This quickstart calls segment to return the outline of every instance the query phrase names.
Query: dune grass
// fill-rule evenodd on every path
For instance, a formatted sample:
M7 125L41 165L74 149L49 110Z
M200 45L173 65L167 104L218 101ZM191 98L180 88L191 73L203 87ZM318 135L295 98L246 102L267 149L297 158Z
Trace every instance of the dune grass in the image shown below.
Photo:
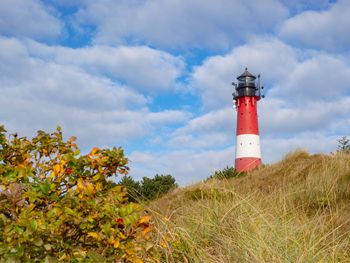
M177 190L148 205L148 209L152 214L155 221L156 232L154 236L159 262L308 262L350 262L350 154L322 155L311 155L303 151L297 151L288 155L279 163L261 167L245 176L228 180L211 180Z

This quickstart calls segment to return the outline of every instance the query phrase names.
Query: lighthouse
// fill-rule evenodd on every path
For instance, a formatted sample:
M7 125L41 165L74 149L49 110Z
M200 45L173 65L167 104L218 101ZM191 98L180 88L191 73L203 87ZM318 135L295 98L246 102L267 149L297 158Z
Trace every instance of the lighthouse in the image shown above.
M232 83L236 89L232 95L236 107L237 113L236 143L235 169L239 172L244 172L252 170L261 164L261 156L259 132L257 110L258 101L262 98L261 91L264 88L260 86L260 75L258 75L258 79L246 69L240 76L237 77L238 83Z

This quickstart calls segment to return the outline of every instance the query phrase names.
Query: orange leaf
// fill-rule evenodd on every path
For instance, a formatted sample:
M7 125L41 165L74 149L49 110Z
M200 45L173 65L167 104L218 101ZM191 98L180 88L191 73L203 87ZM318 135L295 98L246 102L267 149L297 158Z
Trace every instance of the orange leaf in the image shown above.
M99 148L95 147L90 151L90 155L93 155L99 151Z
M142 235L145 236L146 235L154 229L154 225L150 225L150 226L146 228L143 230L142 231Z

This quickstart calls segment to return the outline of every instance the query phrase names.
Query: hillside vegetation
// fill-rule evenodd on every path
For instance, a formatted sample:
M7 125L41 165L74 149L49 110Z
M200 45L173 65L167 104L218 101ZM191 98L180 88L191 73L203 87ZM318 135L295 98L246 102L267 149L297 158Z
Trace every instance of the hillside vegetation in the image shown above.
M279 163L262 167L244 176L227 180L211 180L193 185L182 189L178 189L149 205L148 209L153 215L156 227L155 237L161 262L326 262L350 262L350 155L342 153L327 155L311 155L303 151L297 151L288 155Z

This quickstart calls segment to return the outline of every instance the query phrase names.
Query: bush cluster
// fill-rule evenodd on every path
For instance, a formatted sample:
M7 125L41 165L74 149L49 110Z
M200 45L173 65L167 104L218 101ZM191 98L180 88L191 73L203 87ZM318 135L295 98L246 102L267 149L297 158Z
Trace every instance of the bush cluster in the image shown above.
M174 177L170 175L160 175L156 174L154 178L143 177L142 181L136 181L130 176L125 176L120 180L119 185L125 186L127 190L129 199L136 201L147 200L153 200L169 192L174 189L178 186Z
M232 167L227 166L227 167L223 168L225 169L215 171L213 174L208 177L207 177L206 181L214 179L221 180L233 178L242 176L246 173L239 172Z
M8 135L4 127L0 125L0 262L56 262L57 260L67 262L85 261L94 262L142 262L147 257L148 243L153 226L150 222L150 217L143 212L143 208L138 204L129 202L123 187L115 185L109 178L118 175L124 175L128 173L127 160L121 148L105 149L94 148L86 155L81 154L73 137L64 142L61 129L51 134L41 131L31 140L14 134Z

